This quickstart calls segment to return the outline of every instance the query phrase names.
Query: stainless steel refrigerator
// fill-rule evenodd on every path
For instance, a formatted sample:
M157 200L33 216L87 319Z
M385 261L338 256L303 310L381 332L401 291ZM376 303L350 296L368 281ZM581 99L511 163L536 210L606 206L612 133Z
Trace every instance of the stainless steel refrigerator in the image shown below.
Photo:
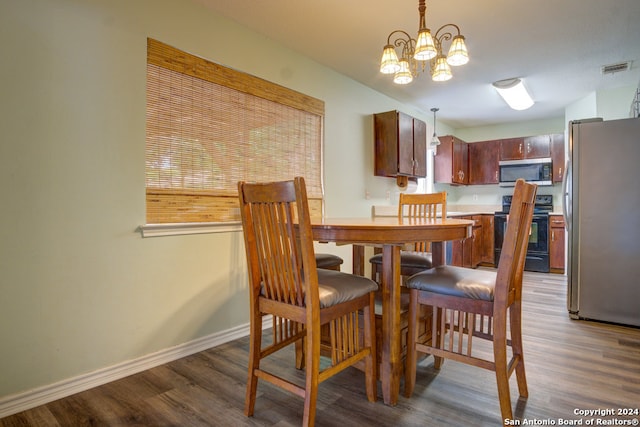
M600 118L569 122L569 154L563 191L564 195L563 205L568 239L568 310L572 318L589 319L635 326L640 326L640 118L604 121Z

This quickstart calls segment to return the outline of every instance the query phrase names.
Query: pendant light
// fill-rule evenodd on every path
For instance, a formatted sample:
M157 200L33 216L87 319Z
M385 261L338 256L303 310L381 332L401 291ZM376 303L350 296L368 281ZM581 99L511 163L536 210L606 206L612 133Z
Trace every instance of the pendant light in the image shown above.
M440 144L440 141L436 133L436 112L439 111L439 108L431 108L431 110L429 110L433 112L434 119L433 117L433 125L434 129L430 144L431 147L435 147Z

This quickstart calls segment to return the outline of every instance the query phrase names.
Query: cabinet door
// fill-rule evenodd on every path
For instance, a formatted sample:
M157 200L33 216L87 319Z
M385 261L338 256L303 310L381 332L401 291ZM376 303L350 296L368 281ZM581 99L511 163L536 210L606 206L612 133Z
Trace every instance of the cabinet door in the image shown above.
M494 248L495 244L494 229L494 215L485 214L487 215L482 215L482 234L483 238L482 245L482 262L490 264L495 266L495 259Z
M414 167L413 176L420 177L426 177L427 173L427 166L426 159L427 147L426 142L427 138L426 123L417 119L413 119L413 151Z
M550 226L550 242L549 246L550 266L550 270L553 272L564 273L565 267L565 230L563 217L559 215L550 215L549 228Z
M434 182L439 183L452 183L453 153L453 137L448 135L439 137L441 144L436 149L436 153L434 159Z
M524 138L524 158L547 158L551 156L551 139L550 135L542 135L529 137Z
M562 182L564 176L565 170L565 157L564 134L555 134L550 137L552 137L552 142L551 153L553 172L553 182Z
M504 139L500 141L500 160L518 160L524 158L524 138L511 138L509 139Z
M452 251L451 254L451 265L456 266L462 267L463 265L464 242L469 239L461 240L452 241L451 244Z
M500 140L491 140L468 144L469 154L468 162L469 164L469 184L497 184L499 181L498 172L499 174L499 162Z
M374 114L374 137L375 141L374 168L374 175L379 176L394 177L397 175L398 161L398 116L396 111L391 111L387 112Z
M453 182L459 184L468 184L468 174L467 170L468 166L468 144L461 140L454 138L453 147Z
M399 175L412 176L414 167L413 146L413 118L403 113L398 112L398 162L397 171Z
M470 266L473 268L477 267L482 261L483 243L483 238L482 219L481 215L474 215L471 217L474 221L473 230L473 235L471 245L471 259Z
M440 136L441 143L436 150L435 160L434 181L437 183L462 184L464 185L468 184L468 144L452 135Z

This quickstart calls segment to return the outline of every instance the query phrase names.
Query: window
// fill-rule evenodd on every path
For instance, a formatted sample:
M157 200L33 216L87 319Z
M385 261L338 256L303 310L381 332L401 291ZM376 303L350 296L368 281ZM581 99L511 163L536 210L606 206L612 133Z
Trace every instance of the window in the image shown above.
M319 215L322 211L322 136L324 112L324 102L258 78L222 66L184 52L152 39L148 39L147 58L146 196L146 224L240 221L236 189L238 181L270 181L290 179L297 175L305 177L312 214Z

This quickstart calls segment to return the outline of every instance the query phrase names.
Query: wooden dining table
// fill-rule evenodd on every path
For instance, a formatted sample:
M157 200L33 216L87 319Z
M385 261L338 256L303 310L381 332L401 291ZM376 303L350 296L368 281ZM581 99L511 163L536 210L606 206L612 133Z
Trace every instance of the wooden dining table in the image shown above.
M360 275L364 274L364 246L368 245L382 247L383 258L381 279L382 297L382 316L380 376L384 403L390 405L397 404L402 367L400 322L401 316L400 299L401 295L400 258L400 251L409 244L421 241L431 241L433 266L445 264L444 242L471 237L473 221L469 220L445 218L427 219L416 219L392 217L366 217L364 218L312 218L312 227L314 240L322 242L334 242L338 244L354 244L353 272Z

